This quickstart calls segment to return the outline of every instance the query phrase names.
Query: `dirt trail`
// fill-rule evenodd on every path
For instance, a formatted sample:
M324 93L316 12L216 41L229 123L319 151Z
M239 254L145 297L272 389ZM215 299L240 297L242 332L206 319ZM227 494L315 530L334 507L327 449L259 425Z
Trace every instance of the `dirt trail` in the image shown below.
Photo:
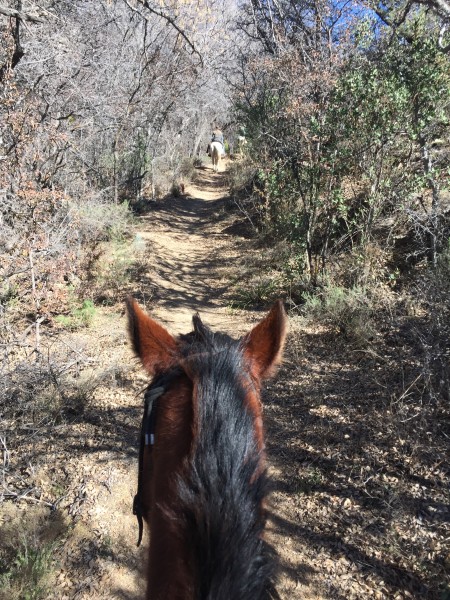
M154 253L152 280L153 290L152 315L165 323L171 332L184 333L191 329L192 315L198 311L204 322L214 330L226 332L235 337L247 332L261 318L263 314L241 310L230 310L230 296L229 285L230 277L237 268L240 255L245 249L245 239L227 233L236 229L231 222L236 218L225 211L225 206L228 189L226 172L214 173L211 168L205 167L197 172L196 184L186 187L186 196L157 205L149 215L141 219L141 228L137 234L148 243L148 250ZM280 573L278 589L282 598L288 600L297 598L321 600L322 596L315 591L313 570L309 567L300 567L303 551L294 538L295 534L290 526L292 509L288 495L279 490L273 493L274 512L268 526L270 536L280 556ZM273 456L271 471L274 478L281 474L282 467ZM277 386L270 384L268 393ZM307 573L308 585L303 583Z
M154 270L152 277L156 307L152 312L176 333L185 332L190 329L193 312L200 312L206 323L216 328L224 327L228 329L234 322L226 308L223 298L227 291L227 283L222 276L225 258L221 254L221 248L227 244L227 236L222 234L219 215L223 208L223 200L227 191L225 173L216 174L206 168L198 172L197 184L186 188L186 196L174 199L156 206L154 210L140 220L142 229L136 234L149 243L148 250L154 254ZM215 224L211 222L214 215L219 222Z

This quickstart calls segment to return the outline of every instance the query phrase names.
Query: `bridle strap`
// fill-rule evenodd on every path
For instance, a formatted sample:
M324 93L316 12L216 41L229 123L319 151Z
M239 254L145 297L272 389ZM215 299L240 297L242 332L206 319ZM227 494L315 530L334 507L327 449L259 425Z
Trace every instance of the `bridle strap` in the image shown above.
M165 387L155 385L159 382L155 382L147 388L144 397L144 408L143 417L141 423L139 452L138 467L138 481L137 492L133 501L133 514L137 517L139 530L137 546L139 547L141 543L143 534L143 517L142 496L143 474L143 464L144 450L146 445L153 445L154 441L151 437L153 435L155 419L156 400L165 393Z
M157 410L157 401L167 390L174 378L181 374L181 369L174 368L158 376L157 376L147 388L144 395L144 411L141 424L139 449L138 470L138 479L137 492L133 501L133 514L137 517L139 530L137 546L139 547L141 543L143 534L143 519L144 515L142 499L144 474L143 463L145 446L149 446L154 445L155 439L156 416Z

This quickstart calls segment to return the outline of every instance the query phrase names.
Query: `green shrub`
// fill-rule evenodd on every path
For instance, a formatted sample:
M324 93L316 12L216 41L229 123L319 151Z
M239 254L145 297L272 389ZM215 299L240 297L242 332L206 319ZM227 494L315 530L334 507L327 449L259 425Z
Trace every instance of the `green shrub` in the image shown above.
M96 199L85 202L76 208L79 214L78 226L83 242L90 244L108 240L119 241L123 239L128 231L133 219L131 211L127 202L114 204Z
M231 308L246 308L266 305L276 299L279 294L279 285L277 281L270 277L262 277L250 282L244 286L239 286L236 288L235 297L231 304Z
M108 244L106 251L99 256L92 268L90 279L84 282L84 296L88 295L93 298L96 304L111 305L124 298L126 294L131 292L130 286L132 281L136 281L142 278L148 268L145 249L145 241L138 235L131 243L125 242L118 242L114 244Z
M304 494L308 495L316 488L322 484L325 478L324 475L319 468L312 466L308 466L304 471L300 471L295 483L296 490L298 494Z
M72 309L69 315L59 315L55 317L55 321L66 328L75 330L84 327L89 327L95 315L96 310L92 300L84 300L81 306Z
M7 304L13 302L20 296L18 286L8 281L3 283L3 287L0 290L0 304Z
M245 189L250 189L255 173L255 166L246 160L233 161L230 165L228 173L228 181L232 194L236 194Z
M133 262L133 256L131 256L128 245L122 244L118 244L107 258L103 257L99 262L95 280L95 284L93 292L96 299L104 304L114 304L117 300L118 294L120 294L121 290L129 284Z
M0 561L1 572L0 577L0 600L43 600L49 596L50 587L54 569L53 565L54 543L47 543L41 544L36 540L27 540L23 539L13 555L7 554L8 562L4 555ZM6 563L2 564L4 558Z
M359 345L366 345L374 336L374 328L372 322L374 310L371 300L363 288L356 287L349 289L337 286L327 285L319 296L308 293L304 293L304 310L308 320L328 325L343 335L345 339Z

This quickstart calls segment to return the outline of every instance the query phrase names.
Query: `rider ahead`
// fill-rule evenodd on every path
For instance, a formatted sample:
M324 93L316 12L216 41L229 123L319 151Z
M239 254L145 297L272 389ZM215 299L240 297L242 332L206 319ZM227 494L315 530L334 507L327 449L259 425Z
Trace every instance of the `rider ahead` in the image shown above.
M224 138L222 131L218 128L216 127L213 131L211 141L211 143L215 142L219 142L222 146L222 155L226 154L225 153Z

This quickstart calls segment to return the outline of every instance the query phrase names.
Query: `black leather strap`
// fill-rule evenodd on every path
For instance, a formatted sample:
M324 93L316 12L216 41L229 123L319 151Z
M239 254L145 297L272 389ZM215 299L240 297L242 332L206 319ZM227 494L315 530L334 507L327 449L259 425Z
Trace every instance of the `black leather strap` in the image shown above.
M172 380L181 373L179 369L174 369L154 379L147 389L144 395L144 410L141 423L139 449L138 468L138 480L137 491L133 501L133 514L137 517L139 530L137 546L139 547L141 543L143 534L143 510L142 499L143 479L144 475L143 470L143 464L144 450L146 445L153 445L156 425L157 405L157 400L164 395Z

